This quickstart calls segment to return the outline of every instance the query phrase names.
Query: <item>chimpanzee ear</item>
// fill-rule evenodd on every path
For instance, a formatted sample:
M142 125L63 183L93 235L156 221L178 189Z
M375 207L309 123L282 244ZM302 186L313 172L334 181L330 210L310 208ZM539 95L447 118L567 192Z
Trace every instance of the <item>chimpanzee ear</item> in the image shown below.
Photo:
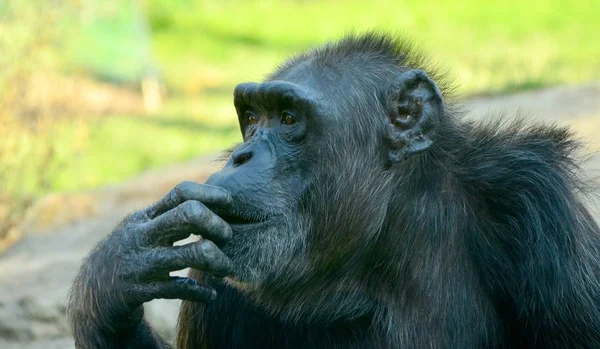
M394 80L389 91L387 108L389 127L388 137L391 145L389 159L393 162L401 162L410 156L426 150L431 146L444 108L441 93L436 84L423 71L414 69L401 74Z

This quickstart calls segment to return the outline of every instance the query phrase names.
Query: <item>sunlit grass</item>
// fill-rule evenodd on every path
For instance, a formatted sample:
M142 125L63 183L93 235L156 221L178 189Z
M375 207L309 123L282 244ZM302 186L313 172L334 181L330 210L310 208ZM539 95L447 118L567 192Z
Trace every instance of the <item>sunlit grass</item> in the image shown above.
M536 86L575 82L600 77L600 41L596 37L600 27L597 17L600 12L600 2L593 0L579 0L567 2L556 0L546 0L489 2L466 0L432 2L416 1L337 1L180 1L179 7L154 0L150 13L155 35L154 47L169 84L184 91L199 85L230 86L241 79L259 79L279 61L294 52L337 37L351 31L380 30L398 33L414 41L430 53L439 64L455 76L461 92L469 94L512 90Z
M219 122L200 117L196 115L161 114L148 116L116 116L91 121L89 126L91 131L86 145L81 151L81 156L74 159L52 178L52 186L61 190L73 190L96 187L100 185L119 182L144 170L222 150L241 138L239 131L232 122Z

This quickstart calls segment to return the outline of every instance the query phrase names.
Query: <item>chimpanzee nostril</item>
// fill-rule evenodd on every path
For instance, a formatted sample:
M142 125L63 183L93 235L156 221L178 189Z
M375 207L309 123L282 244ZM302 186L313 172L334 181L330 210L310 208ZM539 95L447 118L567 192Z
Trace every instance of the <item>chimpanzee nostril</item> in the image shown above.
M252 152L248 151L249 152L244 152L236 154L235 153L232 155L233 165L236 166L240 166L244 164L249 161L252 157Z

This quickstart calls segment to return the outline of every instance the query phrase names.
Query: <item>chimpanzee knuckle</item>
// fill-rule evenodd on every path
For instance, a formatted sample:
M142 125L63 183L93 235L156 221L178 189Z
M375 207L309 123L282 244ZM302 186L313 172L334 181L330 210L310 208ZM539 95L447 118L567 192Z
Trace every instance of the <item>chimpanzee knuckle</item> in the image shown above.
M219 221L217 225L216 224L217 229L220 229L221 233L221 238L226 241L230 240L233 236L232 228L225 222L219 217L217 217Z
M118 264L115 267L113 272L112 279L116 281L122 280L123 281L132 281L139 280L144 273L145 270L147 270L147 262L140 258L140 253L134 253L136 254L125 255L118 258L119 260Z
M228 224L224 232L224 238L227 240L231 240L233 237L233 233L232 229Z
M184 181L180 183L175 187L175 193L176 191L178 197L183 200L189 199L191 195L190 194L196 191L198 191L198 184L190 181Z
M149 227L150 222L145 222L141 223L137 223L126 227L123 227L119 233L117 247L120 254L136 251L146 245L149 240L149 234L151 230Z
M204 216L206 208L199 202L193 200L189 200L180 205L180 212L182 216L181 219L188 223L194 223L200 220Z
M185 190L189 187L190 183L190 181L183 181L179 183L174 187L174 190L179 193L185 192Z
M195 202L196 206L193 213L189 218L188 222L193 225L200 230L204 230L212 228L213 220L218 217L209 209L200 202Z
M169 205L174 206L175 206L182 201L181 199L183 190L181 188L179 183L177 186L176 186L167 194Z
M196 252L200 260L204 261L209 265L213 264L217 261L220 250L218 248L214 243L208 240L202 240L195 244L196 248Z
M206 219L206 228L220 237L224 239L228 239L231 235L231 229L227 223L220 217L215 214L210 214Z

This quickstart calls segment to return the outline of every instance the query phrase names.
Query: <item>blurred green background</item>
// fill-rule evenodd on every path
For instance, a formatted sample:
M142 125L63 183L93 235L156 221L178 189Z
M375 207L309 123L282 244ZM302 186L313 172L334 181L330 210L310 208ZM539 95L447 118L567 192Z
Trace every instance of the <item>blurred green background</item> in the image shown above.
M260 79L290 54L352 31L379 29L404 34L432 54L434 61L455 79L460 95L503 93L558 84L573 83L600 78L600 0L542 0L489 2L470 0L426 1L284 0L277 1L127 0L0 0L0 235L17 222L35 199L48 192L81 190L121 181L143 170L180 161L222 149L240 140L230 93L237 82Z

